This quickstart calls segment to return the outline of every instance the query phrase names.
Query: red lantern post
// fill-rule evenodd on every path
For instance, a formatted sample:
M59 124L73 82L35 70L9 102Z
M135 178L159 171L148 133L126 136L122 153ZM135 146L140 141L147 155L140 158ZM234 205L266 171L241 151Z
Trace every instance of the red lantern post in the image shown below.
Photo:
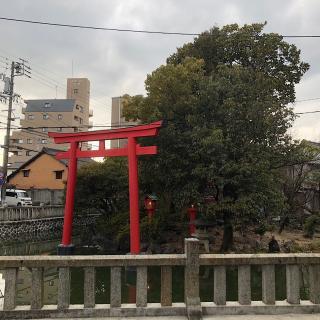
M151 222L155 211L156 205L156 201L150 197L148 196L146 196L144 201L144 205L148 215L148 220L150 224Z
M188 207L189 221L189 230L190 236L195 233L195 229L196 229L194 222L194 221L196 218L197 210L194 204L193 203L189 209Z

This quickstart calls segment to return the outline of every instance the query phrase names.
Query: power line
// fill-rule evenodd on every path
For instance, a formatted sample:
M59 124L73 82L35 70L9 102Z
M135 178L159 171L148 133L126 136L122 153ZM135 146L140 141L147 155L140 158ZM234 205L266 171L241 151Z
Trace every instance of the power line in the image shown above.
M201 34L197 33L175 32L157 31L145 30L127 29L113 28L103 27L99 27L80 25L65 24L48 22L31 20L21 19L2 17L0 17L0 20L10 21L17 22L34 24L45 25L60 27L76 28L81 29L86 29L97 30L106 31L127 32L135 33L156 34L171 35L192 36L197 36Z
M302 102L311 101L320 100L320 97L316 98L310 98L297 100L292 103L298 103Z
M157 31L149 30L127 29L118 28L104 27L100 27L81 25L68 24L56 23L44 21L32 20L3 17L0 17L0 20L15 22L34 24L51 26L72 28L81 29L97 30L104 31L124 32L133 33L153 34L166 35L190 36L198 36L202 33L182 32ZM287 38L320 38L320 35L282 35L282 37ZM210 36L210 34L202 34L205 35Z
M45 68L41 65L32 62L32 68L33 74L32 79L39 82L44 85L53 89L65 92L67 88L67 86L61 82L58 81L38 70L37 71L38 68L43 69L45 73L46 72L50 73L61 78L61 77L62 76L57 73ZM107 106L102 102L98 100L100 100L106 98L111 98L107 96L99 98L94 98L90 95L90 101L95 105L99 104L104 108ZM1 48L0 52L2 52L8 56L16 57L18 57L8 52L6 52ZM79 94L78 93L78 98L84 99L84 101L87 97L83 95ZM94 92L103 95L105 94L101 92L100 93L96 90L92 90L92 95ZM1 56L7 59L9 59L7 57L3 56Z
M320 110L315 110L315 111L301 112L296 112L295 114L299 115L308 114L320 113Z

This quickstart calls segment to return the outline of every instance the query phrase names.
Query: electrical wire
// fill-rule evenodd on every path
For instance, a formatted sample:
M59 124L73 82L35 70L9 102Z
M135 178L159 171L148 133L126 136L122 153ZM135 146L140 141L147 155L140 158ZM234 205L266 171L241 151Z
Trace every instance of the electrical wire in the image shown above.
M310 98L297 100L294 102L292 103L298 103L310 101L320 100L320 97L316 98Z
M316 113L320 113L320 110L316 110L314 111L300 112L298 112L294 113L297 115L312 114Z
M43 25L59 27L63 27L81 29L97 30L104 31L124 32L133 33L151 34L166 35L190 36L198 36L202 33L186 32L175 32L163 31L141 30L128 28L128 29L119 28L101 27L90 26L82 25L68 24L56 23L45 21L33 20L21 19L5 17L0 17L0 20L7 21L23 23ZM320 38L320 35L282 35L283 38ZM201 35L212 36L205 33Z
M60 79L62 75L59 74L55 72L49 70L40 65L33 62L29 62L32 68L33 77L35 76L34 73L37 73L37 77L40 78L42 75L41 79L42 81L46 81L50 87L52 86L51 85L55 86L51 88L63 90L64 94L65 93L67 88L68 87L64 84L48 76L42 72L39 71L38 68L45 70L45 71L58 76ZM105 97L97 98L90 97L90 101L92 101L96 103L94 104L99 104L103 106L104 109L107 106L99 100L111 97L105 96ZM17 56L6 52L1 48L0 52L1 52L8 55L4 58L9 59L7 56L18 58ZM87 97L80 94L78 94L78 98L86 99ZM96 89L91 92L99 93ZM101 92L101 96L106 94ZM43 79L43 77L47 78L48 79ZM33 59L28 59L31 60Z

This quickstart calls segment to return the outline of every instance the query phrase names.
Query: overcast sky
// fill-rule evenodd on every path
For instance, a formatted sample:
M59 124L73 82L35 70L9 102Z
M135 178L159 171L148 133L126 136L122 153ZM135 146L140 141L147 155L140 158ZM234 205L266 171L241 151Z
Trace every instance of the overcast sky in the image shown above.
M167 36L72 29L0 21L0 73L5 71L4 57L15 59L19 57L29 60L33 75L32 79L17 79L15 91L25 99L36 98L65 98L66 77L88 77L91 82L91 107L94 111L93 124L109 124L111 97L121 95L125 93L136 94L144 93L144 82L146 75L165 62L166 58L184 43L193 40L191 36ZM279 33L285 35L303 35L320 34L319 20L320 0L226 0L222 1L212 0L107 0L0 0L0 16L12 18L47 21L51 22L106 27L140 29L199 33L213 26L221 26L232 23L245 24L268 21L265 31ZM301 48L303 60L312 65L297 88L297 100L319 98L320 68L319 58L320 54L320 38L289 40ZM297 138L304 138L316 141L320 141L320 114L302 115L296 122L291 132ZM296 112L320 110L320 100L296 103L295 108ZM21 105L15 105L16 115L20 115ZM0 112L0 121L4 121L5 112ZM1 109L6 109L6 105L0 105Z

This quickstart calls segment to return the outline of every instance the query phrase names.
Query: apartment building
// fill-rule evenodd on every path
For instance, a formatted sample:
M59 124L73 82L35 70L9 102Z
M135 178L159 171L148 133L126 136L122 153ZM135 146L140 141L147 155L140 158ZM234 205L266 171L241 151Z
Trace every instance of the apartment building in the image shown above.
M26 100L26 107L21 111L25 118L20 120L20 125L23 129L13 131L10 140L10 144L9 171L13 171L31 158L45 147L54 149L65 150L68 145L60 145L54 144L53 140L48 137L48 132L71 132L86 131L92 126L92 122L88 119L93 116L93 111L89 108L90 90L90 83L88 79L84 78L72 78L67 80L67 90L66 99L48 99ZM83 144L81 149L88 149L88 144Z
M123 116L123 98L121 97L112 97L111 116L111 124L112 128L127 127L125 126L136 125L138 124L138 122L126 121L126 120ZM114 140L111 140L110 144L111 148L119 148L124 147L127 143L127 139L118 139Z

